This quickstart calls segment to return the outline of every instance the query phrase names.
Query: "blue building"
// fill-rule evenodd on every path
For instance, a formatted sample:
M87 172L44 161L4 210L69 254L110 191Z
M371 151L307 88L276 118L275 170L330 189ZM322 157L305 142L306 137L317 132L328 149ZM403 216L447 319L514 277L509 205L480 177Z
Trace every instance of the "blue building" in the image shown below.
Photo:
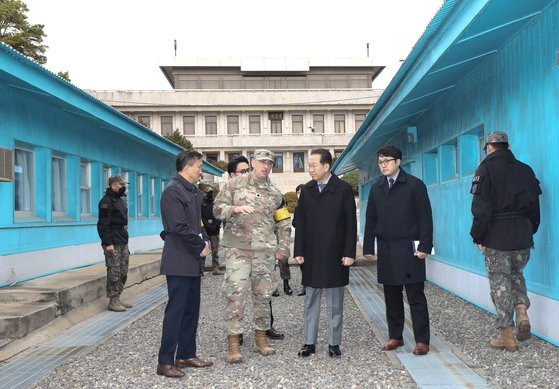
M474 171L484 156L485 135L494 130L504 130L509 134L511 149L518 159L531 165L541 182L543 193L541 197L542 223L535 237L535 247L525 273L532 305L529 311L535 333L559 345L559 181L559 93L559 2L555 0L471 0L465 1L447 0L433 19L334 167L337 174L359 169L360 174L361 234L363 233L366 205L371 184L380 174L376 162L375 151L385 144L394 143L404 151L403 168L422 179L427 185L433 208L435 253L428 261L428 279L440 286L490 311L494 309L490 297L483 255L474 245L469 235L472 217L470 212L471 196L469 192Z
M97 205L105 190L108 177L116 173L124 174L130 183L128 191L130 247L131 252L162 248L159 201L162 190L175 173L174 160L181 148L57 76L0 42L0 286L101 261L103 257L96 229ZM222 171L204 162L203 169L207 174L221 176Z

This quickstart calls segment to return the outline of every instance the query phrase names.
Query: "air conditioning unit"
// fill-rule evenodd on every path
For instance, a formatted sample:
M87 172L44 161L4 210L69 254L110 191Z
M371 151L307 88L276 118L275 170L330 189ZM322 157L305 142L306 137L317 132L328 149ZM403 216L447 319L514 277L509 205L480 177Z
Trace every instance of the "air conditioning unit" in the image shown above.
M14 177L14 150L0 147L0 181L13 181Z

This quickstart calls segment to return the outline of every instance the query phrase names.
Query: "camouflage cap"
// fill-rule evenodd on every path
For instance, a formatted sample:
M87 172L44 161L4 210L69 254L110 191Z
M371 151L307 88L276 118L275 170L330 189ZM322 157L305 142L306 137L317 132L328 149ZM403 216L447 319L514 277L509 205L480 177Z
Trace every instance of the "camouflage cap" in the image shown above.
M508 143L508 135L503 131L493 131L487 135L487 139L486 144L497 143Z
M257 160L268 160L272 162L274 162L273 156L274 158L274 153L271 151L264 149L256 149L254 153L254 159Z
M121 175L115 175L108 178L108 185L110 186L114 183L119 183L124 185L129 183L127 181L126 183Z

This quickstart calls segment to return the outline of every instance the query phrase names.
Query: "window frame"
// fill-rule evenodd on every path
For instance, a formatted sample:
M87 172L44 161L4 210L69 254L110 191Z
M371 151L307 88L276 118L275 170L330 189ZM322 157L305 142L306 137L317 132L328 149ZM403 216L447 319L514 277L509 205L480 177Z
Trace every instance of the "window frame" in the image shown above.
M66 161L65 157L57 154L52 154L51 157L51 218L61 218L66 216L68 211L67 206L66 184L67 172L66 165ZM54 178L54 160L59 160L62 164L62 176L60 180L61 187L60 188L62 207L62 211L54 211L54 202L55 198L54 193L55 193Z
M36 185L35 176L36 178L35 165L36 157L33 149L28 147L17 145L14 148L14 215L16 219L21 218L30 218L36 216L36 199L35 197ZM30 154L30 160L27 162L31 170L29 180L30 210L16 210L16 184L17 186L16 177L16 166L19 166L16 161L17 155L17 151L19 151Z

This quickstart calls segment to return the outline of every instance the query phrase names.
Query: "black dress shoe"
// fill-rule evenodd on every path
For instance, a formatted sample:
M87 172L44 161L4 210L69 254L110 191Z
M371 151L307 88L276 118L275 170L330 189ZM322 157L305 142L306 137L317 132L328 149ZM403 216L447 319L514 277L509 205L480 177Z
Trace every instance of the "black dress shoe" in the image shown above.
M288 280L284 280L283 283L283 288L284 292L288 295L292 295L293 292L289 284L289 282Z
M280 295L278 289L276 288L272 293L271 295L274 297L278 297Z
M276 340L280 340L284 339L284 334L279 332L272 327L270 329L266 331L266 334L268 338Z
M297 296L302 296L306 295L306 290L304 286L301 291L298 294L297 292Z
M341 357L342 353L340 349L339 345L331 346L330 344L328 347L328 353L330 357L337 357L337 358Z
M313 344L310 345L306 344L299 350L298 355L300 357L309 357L310 355L315 353L315 345Z

